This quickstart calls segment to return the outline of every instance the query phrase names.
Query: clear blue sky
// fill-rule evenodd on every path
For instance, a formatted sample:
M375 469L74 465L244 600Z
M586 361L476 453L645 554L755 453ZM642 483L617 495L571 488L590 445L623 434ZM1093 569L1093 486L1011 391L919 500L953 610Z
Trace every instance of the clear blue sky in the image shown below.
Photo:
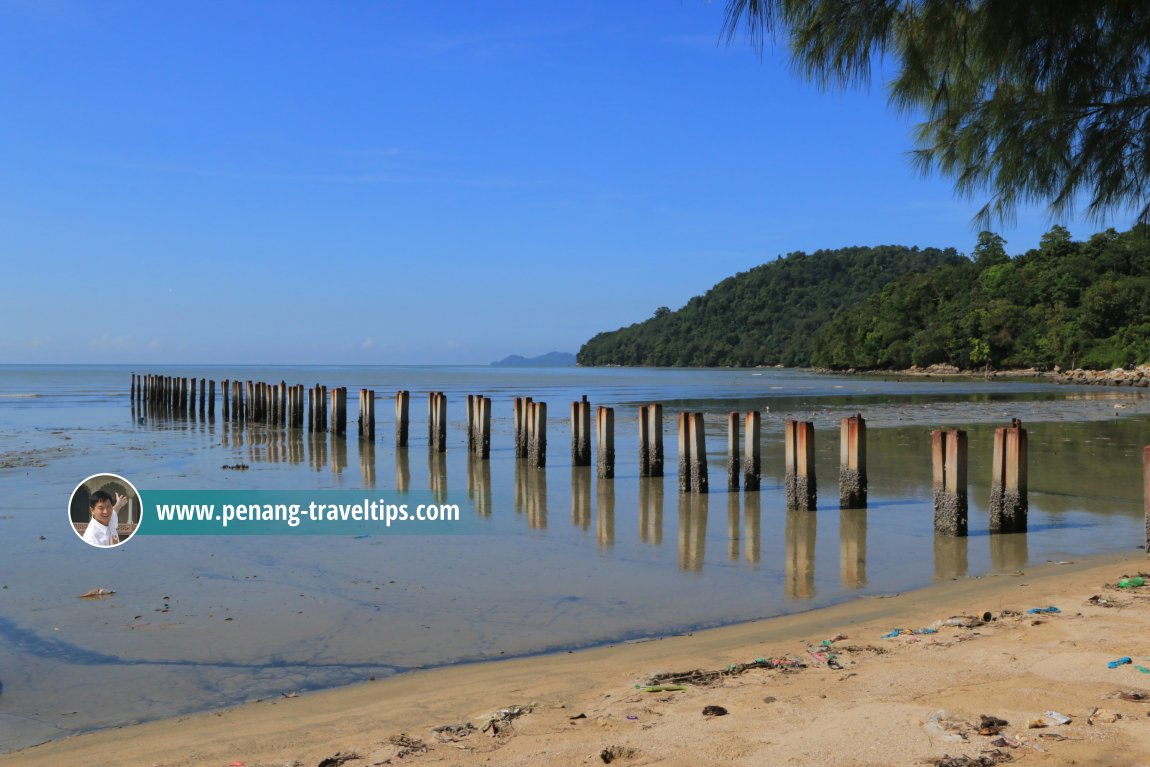
M881 82L866 92L823 92L794 76L782 50L758 56L745 45L718 46L725 2L704 0L430 1L3 0L0 11L0 240L6 288L0 343L1 362L482 364L512 353L574 352L592 334L647 318L659 306L677 307L723 278L786 253L852 245L900 244L971 249L977 236L970 222L980 202L956 199L949 180L916 176L908 161L911 122L889 110ZM1002 233L1012 254L1032 248L1051 223L1042 210L1027 210ZM1097 227L1069 221L1074 236L1086 237Z

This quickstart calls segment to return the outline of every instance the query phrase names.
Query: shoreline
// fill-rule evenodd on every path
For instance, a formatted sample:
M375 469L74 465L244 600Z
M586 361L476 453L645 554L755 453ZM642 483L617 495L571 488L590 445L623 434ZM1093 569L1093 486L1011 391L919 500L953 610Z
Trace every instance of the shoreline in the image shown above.
M1041 565L1018 575L999 574L946 581L897 595L856 599L825 608L646 641L413 672L380 681L85 734L1 755L0 764L61 764L258 765L317 764L339 752L364 757L346 762L352 766L380 763L406 748L405 763L480 765L497 752L501 764L603 762L605 752L622 764L695 764L704 752L721 762L770 759L778 763L907 764L947 754L978 754L992 739L970 734L967 740L924 736L923 724L939 708L966 720L986 712L1010 721L1009 737L1025 745L1005 748L1016 758L1040 756L1030 745L1045 749L1044 764L1092 759L1098 741L1122 741L1118 751L1129 759L1150 757L1150 734L1129 732L1122 721L1085 725L1089 705L1121 712L1138 705L1101 699L1099 685L1138 687L1147 678L1128 668L1107 671L1103 657L1150 655L1150 641L1142 636L1150 600L1101 586L1149 567L1144 552ZM712 687L692 686L663 694L636 690L634 685L650 674L665 670L721 669L761 657L802 658L810 667L796 670L753 670ZM1061 615L1000 619L969 631L971 641L961 641L963 629L940 628L939 634L879 639L892 628L924 626L952 615L1025 609L1061 604ZM839 671L816 664L806 649L841 633L848 636ZM480 731L493 712L535 704L495 737ZM1071 725L1028 731L1025 723L1049 709L1073 717ZM1069 643L1092 657L1087 670L1062 668L1076 654L1059 650ZM1118 610L1084 603L1094 593L1127 603ZM1035 734L1092 735L1080 740L1040 741ZM1024 711L1016 701L1027 688L1041 699ZM702 717L704 705L723 705L730 717ZM441 731L437 737L432 728L467 722L478 729ZM796 718L784 733L770 724L783 715ZM840 724L838 732L819 730L831 720ZM1015 660L1000 668L1003 654ZM417 739L429 750L410 747Z

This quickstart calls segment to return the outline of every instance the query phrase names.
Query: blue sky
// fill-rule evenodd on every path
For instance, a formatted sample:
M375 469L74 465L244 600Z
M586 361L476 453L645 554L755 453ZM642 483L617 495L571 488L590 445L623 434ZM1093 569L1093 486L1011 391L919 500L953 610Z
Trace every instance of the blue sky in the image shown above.
M912 121L889 110L881 81L868 91L823 92L794 75L781 49L759 56L744 44L718 45L725 3L718 0L571 0L567 2L293 1L5 0L0 7L0 244L7 282L0 362L468 364L579 347L590 335L647 318L658 306L678 307L719 280L792 251L885 243L972 249L977 234L970 221L981 202L956 199L948 179L916 175L907 159ZM1036 208L1000 230L1013 254L1033 247L1052 222ZM1070 221L1076 238L1098 229L1087 222Z

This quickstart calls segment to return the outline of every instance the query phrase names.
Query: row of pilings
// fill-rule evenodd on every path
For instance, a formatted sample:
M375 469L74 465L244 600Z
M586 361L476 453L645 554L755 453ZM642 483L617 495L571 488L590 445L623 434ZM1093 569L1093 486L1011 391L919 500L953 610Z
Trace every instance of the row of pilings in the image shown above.
M304 386L224 379L220 386L223 420L240 424L254 423L291 428L343 436L347 433L347 387ZM1027 431L1016 418L1009 427L996 428L993 446L989 529L991 534L1027 531ZM940 535L963 536L968 532L967 439L965 430L947 429L931 432L934 528ZM131 391L132 408L168 417L214 419L216 404L215 380L132 374ZM788 508L813 511L817 506L814 424L808 421L788 420L784 424L785 490ZM726 489L754 491L761 487L761 413L753 411L727 414ZM867 507L866 422L860 413L840 420L839 508ZM678 486L681 493L708 493L709 483L704 413L678 412ZM513 405L514 454L529 466L542 469L547 465L547 403L516 396ZM664 476L664 421L662 404L651 404L638 407L640 477ZM466 418L468 452L486 460L491 454L492 402L487 396L468 394ZM593 465L591 404L585 396L571 403L571 466ZM614 408L598 406L594 420L596 475L604 480L615 478ZM447 396L442 392L428 392L427 445L434 454L447 451ZM375 391L360 389L358 431L359 439L375 443L376 430ZM402 389L395 394L395 445L400 448L408 447L410 392ZM1150 543L1150 445L1143 454L1147 516L1147 539Z

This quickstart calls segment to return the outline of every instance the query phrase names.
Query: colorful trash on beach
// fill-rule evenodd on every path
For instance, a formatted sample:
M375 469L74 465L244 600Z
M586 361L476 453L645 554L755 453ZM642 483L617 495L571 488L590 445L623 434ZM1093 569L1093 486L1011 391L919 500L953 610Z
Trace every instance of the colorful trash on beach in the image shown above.
M1120 579L1117 583L1118 588L1127 588L1140 587L1146 584L1143 577L1137 575L1136 577Z
M1054 606L1050 606L1046 607L1038 607L1027 610L1027 614L1053 614L1061 612L1059 608Z
M1132 658L1128 657L1122 657L1112 661L1108 662L1107 666L1111 669L1117 668L1120 666L1130 664L1132 663Z

